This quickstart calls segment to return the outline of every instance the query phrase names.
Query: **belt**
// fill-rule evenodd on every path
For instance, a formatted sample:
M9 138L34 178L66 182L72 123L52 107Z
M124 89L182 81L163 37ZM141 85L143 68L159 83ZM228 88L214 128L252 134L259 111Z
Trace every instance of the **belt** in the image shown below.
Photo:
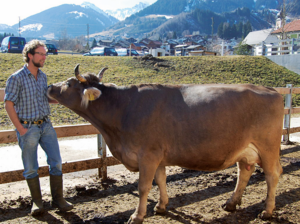
M21 120L19 121L23 124L41 124L46 121L47 121L48 117L47 119L47 116L41 119L36 121L31 121Z

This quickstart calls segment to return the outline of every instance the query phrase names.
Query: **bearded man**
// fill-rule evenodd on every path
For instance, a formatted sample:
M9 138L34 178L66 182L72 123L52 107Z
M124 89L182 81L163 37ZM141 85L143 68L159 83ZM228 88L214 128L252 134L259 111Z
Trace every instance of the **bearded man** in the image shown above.
M11 121L16 128L18 143L22 151L22 158L24 169L23 175L27 182L32 198L32 202L31 215L38 215L44 212L38 172L39 165L37 157L38 144L45 151L49 167L50 179L50 185L52 197L52 207L58 208L61 211L70 211L74 206L63 198L63 193L62 162L56 133L49 118L50 112L49 103L57 103L56 101L50 100L47 96L47 76L39 69L44 66L47 55L47 49L44 43L37 40L32 40L26 44L23 50L23 58L26 63L23 68L10 76L6 82L5 95L5 108Z

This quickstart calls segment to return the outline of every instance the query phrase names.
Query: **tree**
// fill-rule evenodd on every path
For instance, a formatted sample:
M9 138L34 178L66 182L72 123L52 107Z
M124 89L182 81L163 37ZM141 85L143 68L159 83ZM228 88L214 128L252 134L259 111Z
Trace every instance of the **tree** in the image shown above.
M217 30L217 34L222 40L224 38L223 27L224 23L220 23Z
M177 39L177 35L175 30L173 33L173 39Z
M97 42L95 38L94 39L92 43L92 46L91 47L93 48L97 46Z
M239 55L251 55L252 53L251 46L248 45L243 42L245 41L241 41L238 45L238 47L234 50L234 54Z
M236 29L237 27L237 35L238 37L242 37L243 35L243 24L241 21L237 24Z

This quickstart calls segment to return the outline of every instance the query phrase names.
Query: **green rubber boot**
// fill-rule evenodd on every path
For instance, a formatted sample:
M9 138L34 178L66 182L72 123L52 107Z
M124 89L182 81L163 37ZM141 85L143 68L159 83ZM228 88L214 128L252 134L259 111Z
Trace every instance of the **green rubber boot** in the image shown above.
M50 175L50 185L52 198L52 202L51 203L53 208L58 208L60 211L65 212L70 210L73 209L73 205L65 200L63 197L63 181L62 176L58 176Z
M37 177L30 179L26 179L31 195L32 199L32 202L31 215L35 216L38 215L42 214L44 211L41 192L40 187L39 177L37 175Z

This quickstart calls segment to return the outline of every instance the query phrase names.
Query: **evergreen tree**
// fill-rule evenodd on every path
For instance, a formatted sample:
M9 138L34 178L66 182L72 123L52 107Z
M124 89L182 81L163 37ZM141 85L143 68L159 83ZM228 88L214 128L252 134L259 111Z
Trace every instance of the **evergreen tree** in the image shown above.
M242 37L243 35L243 23L241 22L239 22L236 27L237 27L237 37Z
M239 55L251 55L252 51L251 48L252 47L244 43L244 41L241 41L238 45L238 47L234 50L234 54Z
M173 39L177 39L177 35L175 30L173 33Z
M244 33L244 37L246 37L251 31L252 33L252 26L250 22L251 21L247 21L247 23L245 25Z
M97 46L97 42L95 38L94 39L92 43L92 48L96 47Z
M230 31L231 35L231 39L237 37L238 37L237 28L236 24L233 24L231 28L231 33Z
M224 38L223 27L224 23L220 23L220 25L218 27L217 34L219 37L223 39Z

